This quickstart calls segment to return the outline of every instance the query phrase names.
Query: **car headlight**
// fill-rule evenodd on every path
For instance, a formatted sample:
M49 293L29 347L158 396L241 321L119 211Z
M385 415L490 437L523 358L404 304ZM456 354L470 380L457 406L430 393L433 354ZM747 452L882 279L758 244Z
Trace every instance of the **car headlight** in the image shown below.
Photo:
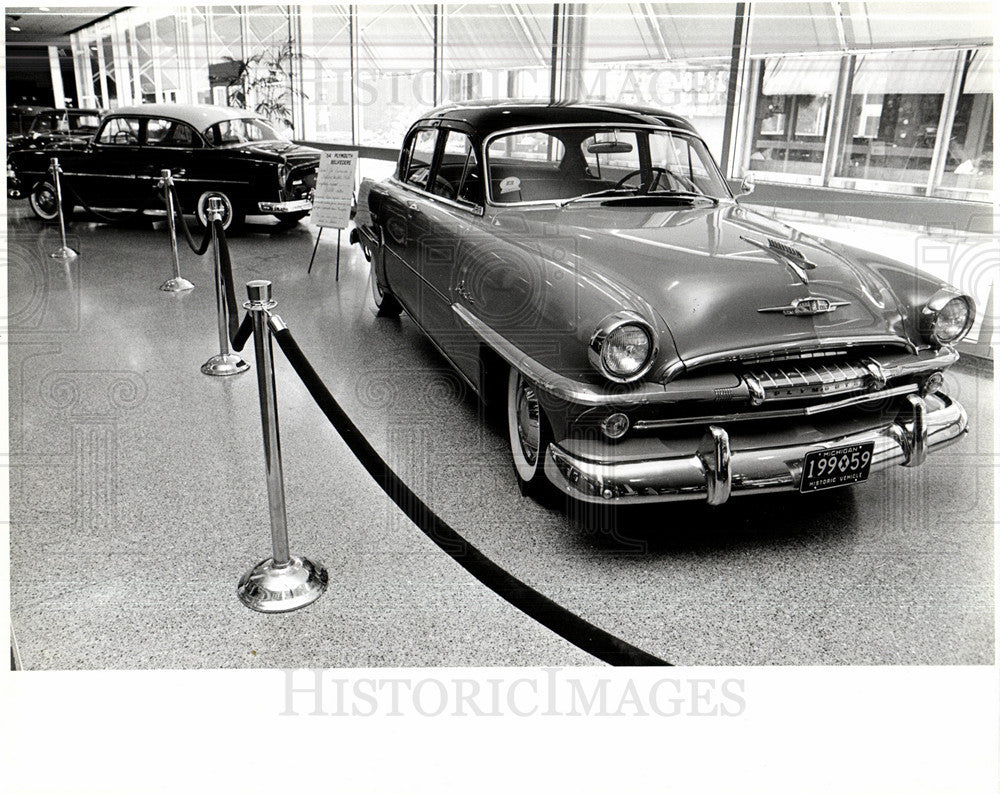
M920 325L921 334L929 341L938 344L950 344L958 341L966 335L971 328L975 317L974 303L971 297L957 294L951 290L943 289L936 293L921 310Z
M656 356L657 344L655 331L643 318L633 312L623 311L608 316L598 326L591 339L588 354L592 365L608 379L618 383L627 383L639 379L650 369Z

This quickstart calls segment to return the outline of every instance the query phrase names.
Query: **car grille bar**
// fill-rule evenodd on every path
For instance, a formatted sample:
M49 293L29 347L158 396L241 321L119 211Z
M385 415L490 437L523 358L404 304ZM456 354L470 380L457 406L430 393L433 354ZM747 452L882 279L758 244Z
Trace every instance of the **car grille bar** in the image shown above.
M917 392L919 388L917 384L905 384L905 385L828 402L783 409L750 411L739 413L679 417L636 421L633 426L636 432L650 431L669 428L727 422L751 421L805 417L856 406L875 401L890 400L900 396Z
M746 377L751 377L762 387L765 401L772 400L793 399L823 395L839 392L844 393L866 389L873 374L866 363L829 361L823 364L759 368L749 371Z

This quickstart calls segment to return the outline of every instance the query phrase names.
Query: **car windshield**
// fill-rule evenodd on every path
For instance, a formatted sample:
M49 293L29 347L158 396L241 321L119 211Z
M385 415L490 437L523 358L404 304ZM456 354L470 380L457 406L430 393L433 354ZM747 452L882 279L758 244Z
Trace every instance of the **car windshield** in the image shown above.
M621 126L594 125L558 127L508 133L492 138L487 146L486 161L490 196L494 203L554 202L561 204L584 199L602 200L641 197L696 199L703 197L714 199L729 198L731 194L704 143L694 135L679 131Z
M93 133L100 125L100 116L95 113L75 113L58 112L43 114L37 117L32 125L32 132L44 133L49 132L66 132Z
M206 136L213 146L226 147L261 141L275 141L282 140L271 126L259 119L251 118L225 120L206 129Z

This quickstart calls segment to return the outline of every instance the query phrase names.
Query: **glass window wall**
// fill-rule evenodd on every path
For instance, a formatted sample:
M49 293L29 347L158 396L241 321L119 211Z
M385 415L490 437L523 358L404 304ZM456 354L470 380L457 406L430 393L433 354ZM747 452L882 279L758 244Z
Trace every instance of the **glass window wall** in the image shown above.
M822 175L826 142L830 129L832 98L836 92L841 60L840 55L813 55L802 57L774 57L763 59L757 66L755 113L748 168L756 172L802 175L809 181L818 181Z
M441 101L548 98L550 94L550 68L552 37L552 5L483 5L439 5L443 17Z
M356 6L357 40L357 82L356 103L359 120L359 142L364 145L398 147L409 126L435 104L435 34L434 7L401 5L383 6Z
M721 153L727 106L727 92L736 6L728 3L678 3L622 4L609 3L584 5L580 85L580 98L652 106L678 113L691 120L717 157Z
M985 47L972 53L964 67L964 75L945 158L941 185L947 192L990 191L993 186L993 82L992 77L993 47Z
M303 72L304 108L304 126L302 134L305 138L323 142L352 143L354 138L353 130L350 19L347 6L305 6L301 8L301 67Z
M856 56L844 118L846 127L843 148L838 157L836 175L846 179L926 185L929 179L945 95L953 79L957 55L956 51L912 51L889 53L870 53Z

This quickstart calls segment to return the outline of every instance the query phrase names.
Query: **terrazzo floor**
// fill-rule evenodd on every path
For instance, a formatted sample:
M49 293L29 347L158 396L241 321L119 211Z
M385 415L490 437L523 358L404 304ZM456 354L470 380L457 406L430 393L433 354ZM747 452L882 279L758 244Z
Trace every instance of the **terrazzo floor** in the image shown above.
M170 274L169 248L163 222L114 227L74 220L70 242L82 255L66 266L50 259L58 233L29 217L25 202L8 203L10 404L11 616L24 669L590 665L596 660L529 619L467 574L393 507L349 453L277 350L278 396L292 552L324 562L332 579L328 593L307 609L283 615L251 613L235 597L237 577L270 552L255 375L208 379L198 369L217 347L210 263L182 248L182 273L197 285L191 293L167 294L156 289ZM914 470L892 469L861 486L807 498L788 496L737 500L721 509L669 505L620 511L613 531L572 520L558 506L520 497L510 471L503 429L481 422L478 404L410 320L376 319L368 294L368 267L344 237L339 285L334 280L335 236L326 232L312 274L305 273L316 232L306 221L285 232L260 222L230 240L237 282L270 278L282 317L337 399L404 480L484 553L539 591L592 622L663 659L685 665L989 664L993 657L993 479L992 370L962 366L948 375L948 386L971 413L971 435Z

